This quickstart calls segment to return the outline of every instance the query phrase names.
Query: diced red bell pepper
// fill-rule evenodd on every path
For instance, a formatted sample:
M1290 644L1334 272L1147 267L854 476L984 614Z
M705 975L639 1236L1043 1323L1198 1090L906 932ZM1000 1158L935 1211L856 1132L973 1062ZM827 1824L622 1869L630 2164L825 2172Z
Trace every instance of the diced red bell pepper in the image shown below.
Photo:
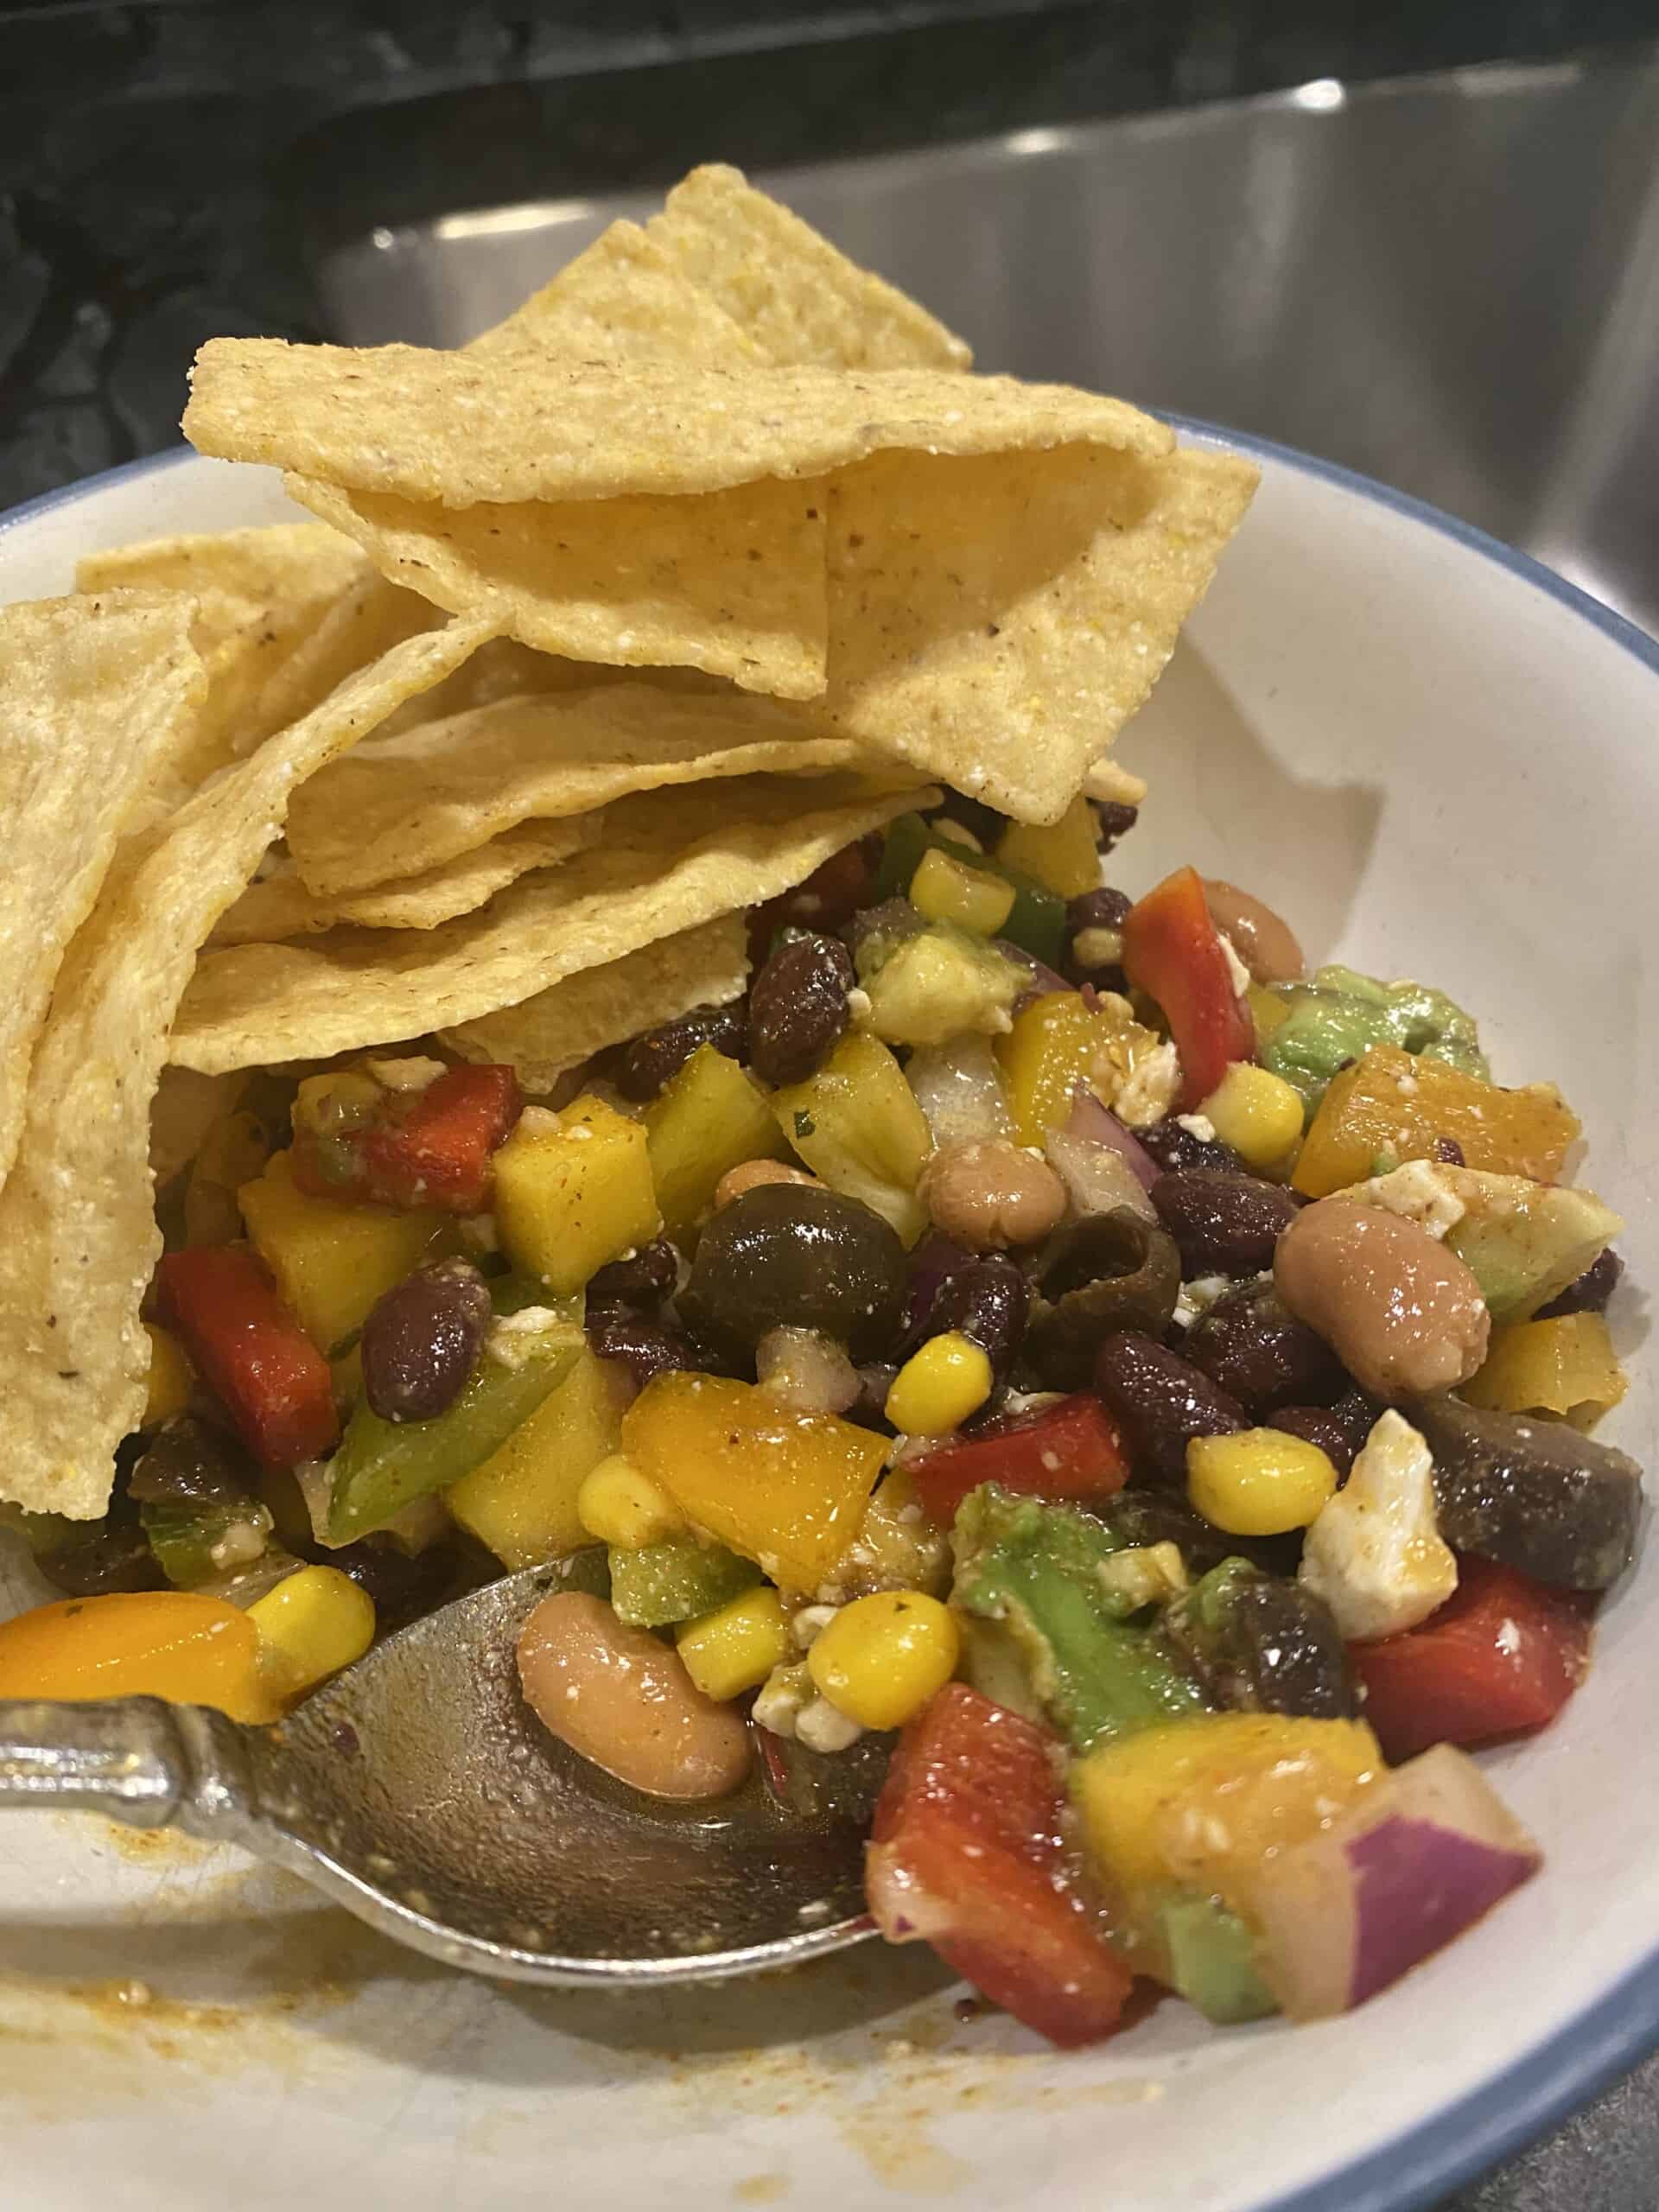
M1129 1473L1129 1460L1118 1430L1095 1395L1078 1392L1033 1415L907 1459L905 1467L926 1515L941 1526L949 1527L963 1499L983 1483L993 1482L1014 1493L1052 1500L1103 1500L1122 1489Z
M160 1319L181 1338L195 1364L227 1410L240 1437L263 1465L281 1470L328 1453L339 1438L330 1368L283 1303L264 1264L251 1252L239 1247L201 1247L164 1255L156 1276Z
M1096 2041L1113 2031L1134 1983L1132 1971L1111 1949L1070 1880L1059 1837L1063 1801L1052 1740L1040 1729L961 1683L943 1688L903 1732L877 1807L867 1859L867 1892L872 1914L889 1942L926 1940L957 1973L1026 2024L1065 2048Z
M1230 1063L1255 1058L1255 1032L1249 1005L1236 991L1230 966L1210 912L1199 874L1190 865L1172 874L1133 906L1122 926L1122 962L1128 979L1161 1007L1180 1061L1183 1077L1179 1110L1191 1113L1217 1088Z
M1547 1587L1507 1567L1465 1556L1459 1562L1459 1586L1451 1599L1420 1627L1376 1642L1351 1645L1351 1656L1366 1693L1363 1713L1390 1761L1397 1763L1439 1743L1468 1746L1541 1728L1560 1711L1587 1670L1592 1626L1589 1605L1581 1596Z
M359 1198L397 1207L428 1206L461 1214L480 1212L490 1202L493 1154L512 1132L524 1104L515 1071L502 1064L450 1068L418 1092L387 1092L374 1117L365 1127L330 1140L332 1174L325 1173L312 1142L302 1138L294 1146L294 1179L308 1194L337 1199ZM338 1172L342 1156L348 1172Z

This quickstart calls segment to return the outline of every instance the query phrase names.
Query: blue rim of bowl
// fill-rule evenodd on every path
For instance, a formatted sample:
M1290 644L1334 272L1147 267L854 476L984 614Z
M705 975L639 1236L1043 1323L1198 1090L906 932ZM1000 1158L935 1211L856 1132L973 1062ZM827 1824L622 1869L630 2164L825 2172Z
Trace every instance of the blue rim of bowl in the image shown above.
M1259 2199L1252 2212L1415 2212L1501 2164L1577 2110L1659 2047L1659 1947L1609 1991L1483 2085L1358 2158L1285 2196ZM1580 616L1659 677L1659 643L1623 616L1521 551L1426 503L1361 474L1255 435L1172 412L1162 416L1176 429L1225 448L1262 458L1340 487L1434 531L1500 566ZM137 460L39 496L0 516L0 533L110 486L195 458L186 447Z

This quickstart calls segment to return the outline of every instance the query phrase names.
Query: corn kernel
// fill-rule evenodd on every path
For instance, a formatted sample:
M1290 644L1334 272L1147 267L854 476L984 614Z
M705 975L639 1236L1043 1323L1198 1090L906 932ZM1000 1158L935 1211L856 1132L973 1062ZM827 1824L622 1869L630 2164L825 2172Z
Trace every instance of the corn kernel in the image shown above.
M950 922L983 936L994 936L1009 917L1016 897L1013 884L936 849L928 851L915 873L908 890L911 901L929 921Z
M668 1491L621 1452L613 1452L601 1459L582 1483L576 1499L577 1516L586 1532L596 1540L625 1550L639 1550L682 1532L687 1524Z
M1190 1440L1186 1452L1187 1487L1191 1504L1208 1522L1227 1533L1249 1536L1278 1535L1310 1525L1338 1486L1336 1468L1325 1452L1302 1438L1268 1427Z
M150 1345L150 1363L146 1379L146 1402L139 1427L146 1429L156 1427L184 1410L190 1398L194 1379L193 1369L181 1343L168 1330L153 1324L144 1325Z
M862 1598L841 1609L812 1643L806 1663L819 1694L841 1713L868 1729L887 1730L901 1726L953 1675L961 1649L956 1620L945 1605L917 1591L886 1592Z
M958 1332L948 1332L928 1339L901 1368L890 1388L885 1405L886 1418L902 1433L921 1435L941 1434L955 1428L989 1399L994 1380L990 1362L983 1350Z
M246 1610L259 1636L262 1662L274 1688L283 1697L295 1698L362 1656L372 1642L376 1623L374 1605L365 1591L339 1568L311 1565L286 1578Z
M1267 1170L1281 1165L1302 1135L1304 1116L1303 1101L1291 1084L1267 1070L1243 1061L1230 1065L1221 1083L1197 1110L1211 1121L1219 1141L1232 1147L1252 1169Z
M790 1630L776 1590L765 1586L748 1591L713 1611L683 1624L676 1632L677 1650L696 1687L712 1699L725 1700L762 1684L792 1654Z

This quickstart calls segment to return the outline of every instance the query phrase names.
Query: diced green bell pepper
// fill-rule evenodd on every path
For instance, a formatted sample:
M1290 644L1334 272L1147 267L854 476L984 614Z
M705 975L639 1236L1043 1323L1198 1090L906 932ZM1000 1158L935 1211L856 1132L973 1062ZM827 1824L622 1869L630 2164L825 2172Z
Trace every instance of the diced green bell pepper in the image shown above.
M878 898L905 897L926 852L938 849L958 861L1010 883L1016 893L1014 904L999 934L1050 967L1058 967L1065 951L1066 901L1033 876L982 854L936 830L918 813L907 813L896 817L887 829L877 882Z
M613 1546L609 1554L611 1601L619 1618L626 1624L648 1628L668 1626L711 1612L763 1580L760 1567L718 1544L702 1545L694 1538L675 1537L632 1550Z

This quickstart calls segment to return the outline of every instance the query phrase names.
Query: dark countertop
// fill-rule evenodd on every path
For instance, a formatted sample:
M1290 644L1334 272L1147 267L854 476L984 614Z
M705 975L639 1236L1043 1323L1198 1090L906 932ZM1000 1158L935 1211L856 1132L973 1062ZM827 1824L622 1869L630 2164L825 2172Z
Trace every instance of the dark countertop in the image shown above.
M1404 0L1384 8L1342 0L571 0L537 10L532 0L395 0L346 8L331 0L221 0L221 4L93 6L0 0L0 508L174 442L192 353L215 334L326 336L314 280L320 251L377 225L593 184L655 184L710 155L762 166L1236 95L1331 76L1362 79L1484 60L1536 58L1659 32L1659 0ZM1440 2212L1655 2212L1659 2206L1659 2059L1502 2171L1459 2194Z

